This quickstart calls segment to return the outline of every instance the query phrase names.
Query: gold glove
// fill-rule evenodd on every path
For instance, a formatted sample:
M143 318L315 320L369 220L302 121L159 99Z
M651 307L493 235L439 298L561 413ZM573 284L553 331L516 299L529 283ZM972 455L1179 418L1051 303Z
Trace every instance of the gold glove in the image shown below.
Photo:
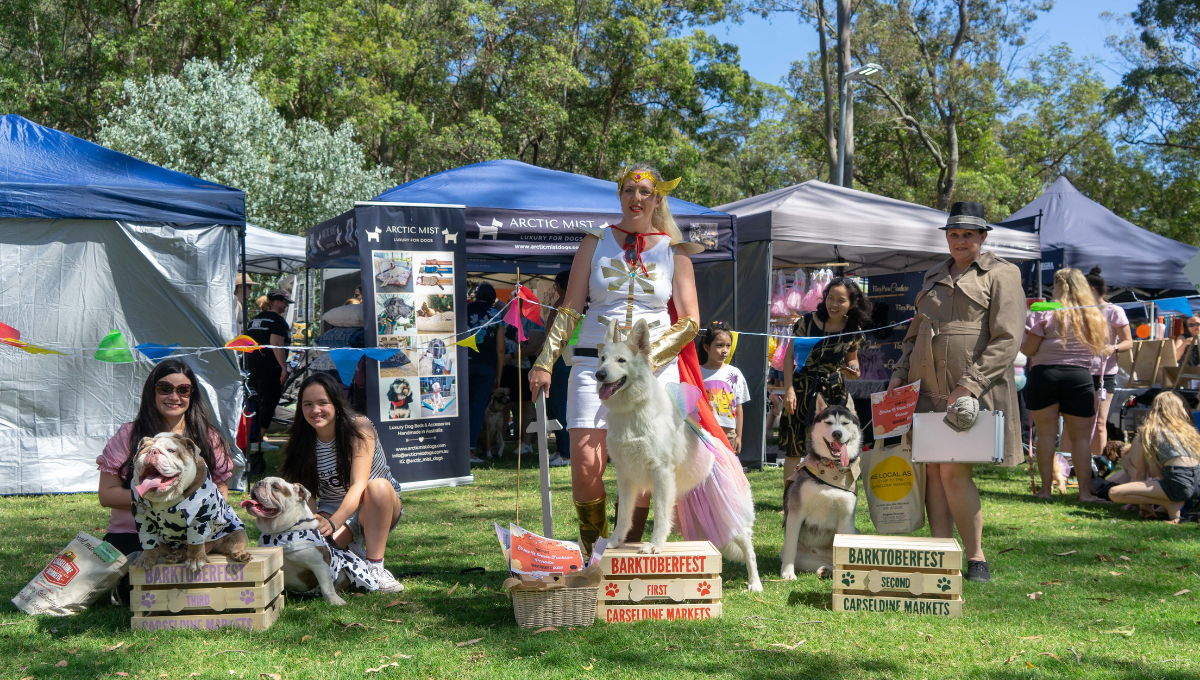
M558 307L556 319L547 333L543 346L533 368L540 368L552 373L555 363L566 347L582 317L578 312L566 307Z
M692 342L698 333L698 323L690 317L685 317L680 319L673 325L658 339L652 343L650 358L651 367L656 370L673 360L688 343Z

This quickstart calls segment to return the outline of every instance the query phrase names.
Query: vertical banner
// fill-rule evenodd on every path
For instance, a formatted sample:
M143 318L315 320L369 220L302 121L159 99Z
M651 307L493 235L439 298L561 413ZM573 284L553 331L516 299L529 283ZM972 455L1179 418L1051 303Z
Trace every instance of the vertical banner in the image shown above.
M466 348L455 345L455 334L466 329L464 207L377 203L358 203L355 208L361 266L366 346L400 350L395 356L381 362L366 359L366 384L368 415L375 424L392 472L405 490L461 485L473 482L469 462Z

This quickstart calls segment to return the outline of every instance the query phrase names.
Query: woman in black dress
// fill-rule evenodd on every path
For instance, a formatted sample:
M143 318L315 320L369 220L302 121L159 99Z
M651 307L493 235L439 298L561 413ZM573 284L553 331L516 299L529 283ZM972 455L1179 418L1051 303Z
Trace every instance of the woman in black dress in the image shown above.
M803 315L793 326L792 336L799 337L839 336L822 340L815 345L803 366L796 368L792 345L789 341L784 360L785 375L789 370L793 376L784 396L779 439L780 446L785 452L785 479L789 478L797 465L807 453L807 442L813 419L817 394L821 394L828 405L847 405L849 398L842 378L859 378L857 351L863 339L862 334L838 335L861 330L870 317L871 303L853 279L838 276L830 282L816 312Z

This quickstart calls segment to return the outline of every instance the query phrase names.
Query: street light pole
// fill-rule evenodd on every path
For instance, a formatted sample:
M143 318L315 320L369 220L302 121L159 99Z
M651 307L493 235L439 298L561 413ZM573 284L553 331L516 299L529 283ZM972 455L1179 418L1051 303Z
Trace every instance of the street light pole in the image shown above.
M883 72L883 68L877 64L869 63L842 75L843 84L840 100L840 120L838 140L837 169L837 186L852 186L852 178L844 178L847 119L848 107L852 105L852 95L851 82L866 80L872 76Z

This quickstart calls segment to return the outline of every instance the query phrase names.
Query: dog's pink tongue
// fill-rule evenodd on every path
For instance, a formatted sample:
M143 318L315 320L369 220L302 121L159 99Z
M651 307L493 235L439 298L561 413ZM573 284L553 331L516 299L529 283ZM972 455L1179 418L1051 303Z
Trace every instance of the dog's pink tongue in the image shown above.
M256 510L261 507L258 501L251 499L247 499L240 502L240 507L245 508L252 508Z
M848 450L844 443L840 442L830 442L830 449L839 454L840 458L841 467L845 468L849 466L849 461Z
M137 486L135 487L139 496L144 496L147 491L160 488L164 485L164 481L161 477L155 476L141 480Z
M612 396L616 389L617 383L606 383L601 385L598 391L599 397L602 400L606 400Z

